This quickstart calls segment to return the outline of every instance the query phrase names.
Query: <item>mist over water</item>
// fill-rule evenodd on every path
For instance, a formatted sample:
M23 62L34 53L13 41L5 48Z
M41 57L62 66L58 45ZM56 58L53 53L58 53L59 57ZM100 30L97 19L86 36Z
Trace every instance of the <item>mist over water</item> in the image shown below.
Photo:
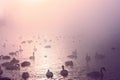
M54 72L55 76L53 77L57 78L61 77L59 73L61 69L61 66L66 64L64 63L67 61L73 61L74 65L73 68L68 67L70 66L65 66L65 70L66 68L70 73L69 78L72 78L74 80L73 77L79 77L83 80L87 80L88 78L86 74L93 71L99 71L101 67L105 67L106 69L104 80L109 80L111 79L116 80L120 80L120 76L119 78L120 73L119 69L120 65L119 61L120 59L120 36L119 38L120 30L120 22L119 24L120 18L120 13L119 4L120 2L117 0L103 0L97 1L99 0L85 1L81 0L75 1L70 0L68 1L56 1L52 0L50 1L36 2L32 3L28 1L24 2L23 0L19 1L20 0L13 1L15 0L9 1L5 0L7 1L0 2L4 4L2 6L1 4L0 13L0 51L1 55L8 55L9 52L16 51L21 47L23 51L20 55L15 58L17 58L21 61L20 63L25 60L31 61L32 65L28 68L22 69L20 75L23 71L27 70L31 75L37 75L41 77L37 78L39 77L33 79L39 80L40 80L45 78L45 74L47 71L49 69ZM33 52L35 52L35 62L32 62L28 57L32 56ZM87 65L86 57L90 57L90 59L88 59L88 63ZM33 51L36 47L37 51ZM4 62L1 59L0 63ZM9 74L3 74L6 76ZM77 53L77 59L76 57L75 53L76 55ZM21 42L25 41L25 43ZM32 80L33 78L29 79ZM33 42L28 42L31 41Z

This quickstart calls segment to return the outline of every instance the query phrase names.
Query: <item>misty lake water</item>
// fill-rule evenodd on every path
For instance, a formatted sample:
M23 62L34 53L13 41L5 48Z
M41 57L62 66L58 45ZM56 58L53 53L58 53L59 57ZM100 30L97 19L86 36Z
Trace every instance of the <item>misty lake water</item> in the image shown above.
M12 76L11 73L6 74L7 69L6 71L5 69L5 74L2 75L5 76L11 76L9 77L15 76L13 77L16 79L16 78L20 79L20 74L21 76L22 72L26 71L30 72L30 76L31 75L29 79L32 80L32 79L36 80L40 80L46 78L45 74L49 68L54 74L54 78L61 78L60 73L61 69L62 70L61 66L64 65L64 62L67 61L71 60L74 61L74 68L67 67L65 68L69 70L69 75L77 77L76 71L79 70L80 70L80 64L78 64L77 59L71 59L66 56L71 55L72 55L76 48L73 47L69 48L70 47L65 45L67 44L60 44L63 43L69 43L73 45L76 45L76 41L78 44L80 41L79 39L75 41L76 40L72 39L74 37L68 36L59 36L53 37L49 39L50 38L44 37L40 38L39 36L35 37L34 36L34 40L32 39L25 40L19 39L17 40L20 40L16 43L11 43L11 41L5 41L5 42L0 45L2 45L1 48L2 48L1 53L5 53L5 55L8 55L9 51L13 52L20 49L24 51L18 54L20 55L16 56L13 56L20 60L20 63L24 61L29 61L33 64L29 67L25 68L23 68L19 71L14 71ZM31 55L32 57L33 51L35 54L35 61L31 61L29 58ZM1 63L5 62L7 61L1 61ZM15 73L16 72L18 73L14 76L14 75ZM31 40L31 43L28 42ZM45 47L48 46L50 47ZM10 47L10 50L9 49Z
M111 79L112 77L116 75L110 70L109 69L110 64L104 59L108 59L108 60L110 59L105 57L107 56L102 55L103 57L101 58L100 56L100 60L94 59L96 52L91 52L88 54L87 50L86 52L84 46L79 46L78 45L82 45L83 44L79 36L79 35L75 36L54 36L50 37L44 36L34 36L30 38L24 39L21 37L18 38L18 41L13 43L13 42L6 40L1 43L1 53L6 53L2 55L8 55L8 53L14 51L12 52L22 49L20 50L24 50L18 54L20 55L15 56L11 56L21 61L20 62L20 63L24 61L29 61L31 62L31 66L25 68L21 68L21 70L16 71L12 71L4 70L4 74L1 76L11 77L15 79L15 80L19 80L23 78L21 78L22 72L26 72L26 71L30 73L30 78L27 80L45 80L46 78L46 76L45 75L48 69L54 73L54 78L56 79L60 79L62 76L61 77L60 72L62 69L61 67L63 64L64 66L66 61L73 61L74 64L72 68L69 66L65 66L65 70L66 68L69 72L69 74L68 79L79 80L88 80L88 76L87 78L86 74L93 71L99 71L101 67L105 66L108 70L107 73L103 74L106 76L103 78L107 79ZM35 54L35 61L29 59L29 57L33 55L33 51ZM88 65L86 62L86 56L87 54L92 58L88 60ZM77 56L77 58L72 57L74 58L69 57L67 57L71 55L74 56L76 52ZM1 60L0 63L6 62L6 60ZM98 54L98 59L100 55L101 54ZM66 45L67 44L69 45Z

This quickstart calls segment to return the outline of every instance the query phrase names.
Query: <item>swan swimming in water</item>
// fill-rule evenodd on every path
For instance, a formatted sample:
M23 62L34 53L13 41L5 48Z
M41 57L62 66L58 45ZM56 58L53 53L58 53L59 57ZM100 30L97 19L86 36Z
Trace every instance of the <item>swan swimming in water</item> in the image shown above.
M66 78L68 75L68 71L64 69L64 66L62 64L62 69L60 73L61 75L62 76L64 77L62 78Z
M74 64L73 61L66 61L65 64L65 66L69 67L68 66L72 68L73 68Z
M53 76L53 74L49 69L46 74L46 76L49 80L50 77L52 80Z
M103 66L100 70L100 72L98 71L94 71L87 74L88 77L92 79L99 80L97 79L103 80L104 75L103 71L107 71L106 70Z
M25 80L27 80L30 76L28 72L23 72L22 74L22 78Z
M35 61L35 52L33 52L33 55L29 57L29 59Z
M76 50L72 52L72 55L68 55L67 57L73 59L77 59L77 52L78 54L77 50Z
M24 67L22 68L30 66L31 64L29 61L25 61L21 63L21 67Z

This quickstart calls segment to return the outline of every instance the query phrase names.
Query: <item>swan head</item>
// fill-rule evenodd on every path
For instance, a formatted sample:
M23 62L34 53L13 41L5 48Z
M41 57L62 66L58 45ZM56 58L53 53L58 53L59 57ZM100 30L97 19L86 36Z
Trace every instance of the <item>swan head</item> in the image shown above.
M62 69L64 70L64 65L62 65Z
M106 72L106 68L104 67L103 67L100 69Z
M49 68L47 72L50 72Z

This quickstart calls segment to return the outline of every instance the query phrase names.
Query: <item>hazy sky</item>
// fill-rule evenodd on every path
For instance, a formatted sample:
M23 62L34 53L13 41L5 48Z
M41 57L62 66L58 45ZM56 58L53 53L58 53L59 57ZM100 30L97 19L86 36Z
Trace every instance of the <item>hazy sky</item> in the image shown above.
M22 33L26 33L26 29L30 28L29 29L29 32L35 32L35 30L36 30L42 33L45 32L45 33L49 31L50 30L58 31L61 30L60 32L64 30L73 30L71 31L80 29L78 30L82 29L82 31L86 32L95 31L99 30L103 31L107 29L111 29L111 27L116 26L115 24L117 23L119 15L119 0L78 0L37 0L7 0L3 1L1 0L1 5L0 6L2 6L0 12L1 15L0 15L3 20L5 20L6 25L11 28Z

